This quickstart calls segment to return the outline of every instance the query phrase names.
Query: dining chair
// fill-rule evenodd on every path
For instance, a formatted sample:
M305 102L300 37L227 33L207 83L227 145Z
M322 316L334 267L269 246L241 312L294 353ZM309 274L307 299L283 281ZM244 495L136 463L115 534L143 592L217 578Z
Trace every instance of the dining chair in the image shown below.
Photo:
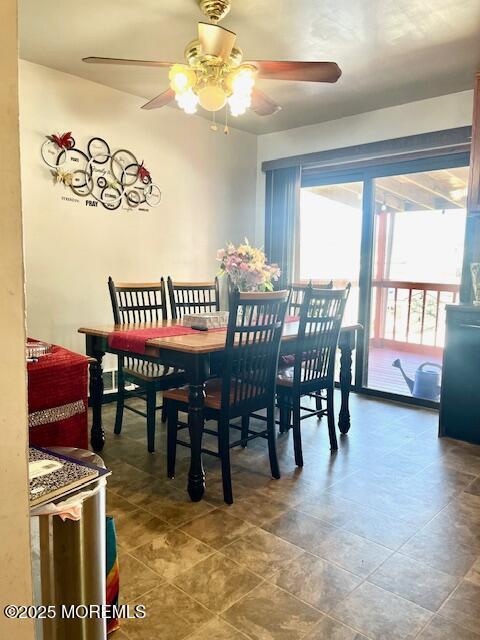
M306 289L309 285L315 288L322 289L333 289L333 279L326 283L322 281L310 279L308 282L304 281L295 282L290 285L292 292L289 310L288 314L292 317L299 316ZM326 401L326 397L320 393L314 394L314 398L319 419L326 414L326 409L323 408L323 402ZM280 357L280 365L285 364L293 365L294 361L294 355L286 355ZM291 422L291 411L289 411L287 416L289 425ZM284 432L284 425L282 425L281 432Z
M149 452L155 452L155 443L156 411L162 409L162 405L157 405L157 392L184 384L183 373L176 369L158 364L145 357L129 357L118 355L118 391L114 433L121 434L124 408L146 418L147 422L147 443ZM115 325L119 324L159 322L167 319L165 283L163 278L157 283L116 283L109 276L108 283ZM144 398L146 402L146 412L126 404L124 400L134 397ZM126 383L134 383L135 389L131 391L125 389ZM162 422L166 421L166 413L162 411Z
M306 289L309 286L320 289L333 289L333 280L331 280L327 283L310 279L309 281L303 281L295 282L289 285L292 291L289 310L289 316L298 316L302 305Z
M180 319L186 314L194 314L198 313L220 311L220 302L218 278L211 282L179 282L173 281L168 275L167 282L171 313L173 319Z
M277 372L280 341L290 294L289 290L267 293L240 293L237 288L232 297L222 365L222 378L207 380L205 392L205 420L217 421L217 430L205 428L203 432L217 437L218 450L202 449L203 453L219 457L221 461L224 499L227 504L233 503L230 463L230 449L258 437L267 438L271 473L274 478L280 478L275 441L275 383ZM175 476L176 444L190 447L190 443L179 439L178 434L186 425L178 421L178 412L188 412L188 386L165 392L164 398L167 414L167 473L170 478ZM244 417L265 408L267 413L264 430L244 429ZM230 429L241 431L240 439L230 443ZM242 418L242 426L231 423L236 418Z
M318 414L320 410L301 407L301 398L306 395L316 395L326 388L328 427L331 451L338 449L335 427L334 410L334 379L336 351L345 308L350 290L350 284L344 289L317 289L310 285L306 287L300 311L298 335L293 365L280 368L277 377L277 395L280 412L280 426L282 432L289 428L288 419L289 409L293 414L293 437L296 466L303 466L300 423L304 419ZM306 409L306 413L302 415L301 409Z

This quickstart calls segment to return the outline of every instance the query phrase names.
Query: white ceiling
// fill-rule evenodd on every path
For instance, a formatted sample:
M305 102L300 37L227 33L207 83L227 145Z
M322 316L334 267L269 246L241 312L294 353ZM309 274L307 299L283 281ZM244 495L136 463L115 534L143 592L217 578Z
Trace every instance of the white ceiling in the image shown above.
M480 67L480 0L232 0L232 10L222 24L237 33L237 42L244 52L244 59L334 60L342 67L343 75L335 85L258 80L258 86L283 107L281 112L271 117L260 117L250 113L235 120L235 126L256 133L266 133L329 120L375 109L472 88L474 71ZM182 61L185 44L196 36L196 22L204 19L194 0L20 0L20 56L25 59L104 84L147 99L154 97L167 87L167 70L87 65L80 60L86 56L102 56Z

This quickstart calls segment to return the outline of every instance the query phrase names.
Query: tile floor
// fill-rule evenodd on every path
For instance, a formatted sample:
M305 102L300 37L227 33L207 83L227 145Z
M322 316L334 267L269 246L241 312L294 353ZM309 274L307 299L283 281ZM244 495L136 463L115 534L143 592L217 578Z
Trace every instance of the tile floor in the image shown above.
M189 450L179 448L177 478L167 481L165 471L165 428L158 424L156 454L147 454L144 420L127 411L122 436L112 435L114 406L107 406L104 412L107 440L103 457L113 472L108 487L108 511L117 519L122 603L142 603L147 607L146 619L125 621L112 640L328 640L480 640L480 447L437 438L438 413L352 396L352 431L341 439L338 454L330 456L325 420L303 421L304 469L296 469L293 460L291 434L277 437L282 476L278 482L270 478L265 440L256 440L245 450L234 450L232 457L235 504L224 505L218 460L206 458L207 487L204 501L191 504L185 490Z

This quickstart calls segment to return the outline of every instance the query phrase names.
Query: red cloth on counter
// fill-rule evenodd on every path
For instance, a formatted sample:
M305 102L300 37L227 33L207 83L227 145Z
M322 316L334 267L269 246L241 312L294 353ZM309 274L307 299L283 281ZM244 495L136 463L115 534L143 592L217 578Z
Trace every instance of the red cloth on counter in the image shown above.
M30 420L37 418L45 423L29 426L29 440L31 445L40 446L69 446L88 449L88 358L56 345L52 345L51 351L34 362L27 363L28 381L28 407Z
M89 444L88 435L88 423L87 418L88 414L86 410L83 414L78 414L67 419L29 428L29 445L47 448L54 446L58 446L71 447L83 449L88 449Z

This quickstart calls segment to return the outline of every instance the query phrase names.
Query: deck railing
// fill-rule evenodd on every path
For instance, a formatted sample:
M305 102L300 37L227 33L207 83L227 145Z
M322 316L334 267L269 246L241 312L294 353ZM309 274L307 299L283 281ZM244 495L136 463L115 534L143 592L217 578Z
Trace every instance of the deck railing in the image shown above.
M400 349L402 344L404 349L408 350L408 345L423 345L426 351L430 350L434 352L442 349L444 345L445 305L457 301L460 285L454 284L399 281L385 280L374 280L372 284L374 288L374 301L373 320L371 338L374 346L386 346L393 343Z

